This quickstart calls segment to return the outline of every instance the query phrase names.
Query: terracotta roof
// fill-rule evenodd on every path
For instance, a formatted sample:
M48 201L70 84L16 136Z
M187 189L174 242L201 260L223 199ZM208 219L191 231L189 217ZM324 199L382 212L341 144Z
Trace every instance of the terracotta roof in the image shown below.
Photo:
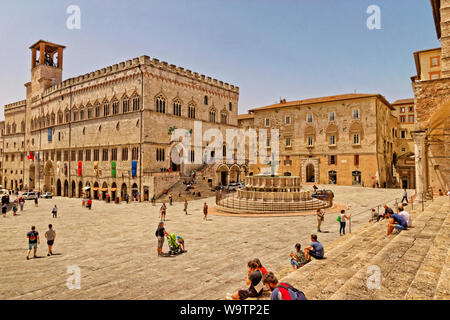
M284 103L280 103L262 107L250 109L249 112L259 111L277 108L294 107L303 105L307 105L321 103L339 101L355 99L375 97L380 98L387 105L392 109L393 109L390 103L380 94L342 94L344 95L339 95L322 97L309 99L292 101L288 101Z
M253 119L254 117L254 115L252 114L240 114L242 115L238 115L238 120Z
M410 104L414 104L414 99L401 99L396 101L395 102L391 104L393 105L397 105Z

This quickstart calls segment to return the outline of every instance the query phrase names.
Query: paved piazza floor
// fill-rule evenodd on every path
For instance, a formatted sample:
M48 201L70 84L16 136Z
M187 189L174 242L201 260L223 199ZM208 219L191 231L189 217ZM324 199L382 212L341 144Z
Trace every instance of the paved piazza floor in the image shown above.
M184 215L182 202L168 208L166 228L169 233L181 234L185 240L187 253L176 257L157 257L155 231L158 223L159 207L153 207L149 204L136 203L117 205L94 201L92 212L82 208L80 199L55 198L51 200L40 200L39 207L35 209L33 201L27 201L23 212L19 212L20 216L13 217L9 212L7 218L0 218L0 299L222 299L245 284L246 264L249 259L258 257L266 267L276 273L285 272L289 266L289 254L296 242L301 242L302 246L309 244L309 234L316 232L316 216L279 217L233 217L210 215L207 222L202 220L202 199L189 203L189 215ZM352 220L353 230L362 223L367 223L370 207L403 195L401 190L327 186L335 192L335 201L349 206L349 212L357 213L366 210L363 214L355 215ZM41 236L41 244L38 249L39 259L26 260L27 242L26 234L30 229L31 225L35 225ZM326 216L322 229L330 232L319 234L319 241L326 244L339 236L335 212ZM53 224L57 234L53 252L59 254L47 258L44 234L49 223ZM69 290L66 283L69 276L66 269L70 266L79 266L81 273L81 289ZM59 209L58 218L52 219L51 208L56 203ZM210 197L207 201L212 208L215 199ZM167 241L163 249L167 252Z

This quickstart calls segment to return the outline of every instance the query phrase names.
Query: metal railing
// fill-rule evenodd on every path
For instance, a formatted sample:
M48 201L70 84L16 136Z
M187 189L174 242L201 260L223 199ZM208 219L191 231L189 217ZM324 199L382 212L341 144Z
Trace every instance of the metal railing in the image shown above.
M312 199L303 201L285 200L287 201L279 201L260 199L255 200L238 198L236 192L237 191L221 190L216 191L216 205L231 209L249 211L276 212L288 212L317 210L322 206L318 206L318 202ZM332 199L329 201L323 201L327 203L327 208L333 205Z

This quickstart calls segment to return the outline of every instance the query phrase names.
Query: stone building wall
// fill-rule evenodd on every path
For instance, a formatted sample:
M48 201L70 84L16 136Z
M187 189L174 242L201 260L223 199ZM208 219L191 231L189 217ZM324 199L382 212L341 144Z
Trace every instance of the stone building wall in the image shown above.
M4 140L8 146L4 153L20 153L24 155L28 151L34 152L40 163L36 169L36 162L25 158L23 162L6 161L5 172L9 189L21 186L11 186L10 181L24 181L23 188L33 188L43 191L49 191L66 196L79 196L86 186L102 188L106 187L109 193L113 186L119 194L123 186L128 194L133 186L142 195L160 191L151 172L171 169L170 153L172 146L169 133L171 127L192 129L195 120L202 121L204 131L210 128L217 128L224 134L226 129L237 127L239 88L224 82L145 56L127 61L61 82L61 69L45 65L39 65L33 68L31 82L27 84L27 100L5 106L5 124L25 121L26 132L6 135ZM112 176L112 149L117 149L116 177ZM164 161L157 161L156 151L162 147L166 154ZM165 113L157 112L157 99L164 99ZM188 106L195 106L195 119L189 118ZM132 177L132 160L137 161L137 175ZM174 102L181 104L181 114L174 114ZM122 149L128 149L128 159L122 162ZM94 156L94 149L99 151L98 168ZM129 98L129 110L124 112L123 104ZM113 114L113 105L116 101L120 112ZM103 150L108 150L108 160L103 160ZM78 164L82 161L82 175L78 175ZM211 122L210 113L215 110L215 121ZM90 150L92 160L86 160L86 153ZM168 183L175 183L174 177L164 180ZM183 168L188 172L199 165ZM132 156L133 147L138 150L133 160ZM107 105L110 113L105 115L103 110ZM84 109L84 120L80 119L80 111ZM166 183L162 180L157 183L166 188ZM92 111L92 117L88 119L88 109ZM96 114L97 106L101 111ZM12 149L15 141L17 147Z
M261 108L252 110L254 128L279 129L280 139L280 163L277 174L289 174L295 176L301 176L303 183L310 181L308 172L313 172L316 183L326 184L330 182L330 173L336 172L337 178L335 183L344 185L361 184L368 186L374 186L378 174L380 187L385 181L389 187L392 179L386 175L392 157L393 147L385 148L384 140L393 143L394 139L390 136L391 106L374 94L367 97L355 99L336 98L326 102L295 105L295 102L289 103L289 107L283 107L283 102L273 108ZM269 165L259 164L250 166L250 172L257 174L270 171ZM353 113L355 109L359 110L359 119L353 119ZM353 144L355 133L359 134L359 144ZM330 138L333 134L336 141L335 145L330 145ZM330 155L336 156L335 163L330 163ZM312 146L308 146L308 136L314 141ZM312 114L312 122L307 121L308 114ZM330 120L330 112L334 112L334 120ZM290 146L286 145L286 138L290 138ZM266 128L265 119L269 119L270 123ZM290 117L290 124L286 124L286 117ZM243 126L246 122L241 120L239 125ZM354 173L360 177L354 178Z

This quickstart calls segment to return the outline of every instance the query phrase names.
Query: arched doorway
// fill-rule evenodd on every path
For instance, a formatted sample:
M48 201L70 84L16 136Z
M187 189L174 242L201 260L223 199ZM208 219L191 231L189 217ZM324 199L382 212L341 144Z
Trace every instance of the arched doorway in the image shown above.
M138 186L135 182L132 186L132 199L136 199L138 195Z
M310 183L314 183L315 181L315 168L313 164L308 164L306 168L306 182Z
M112 183L111 192L111 197L112 201L116 201L115 200L117 196L116 194L117 188L117 186L115 182Z
M170 169L174 172L180 172L183 159L183 149L181 145L177 144L171 149L170 154Z
M67 180L65 180L64 185L64 197L68 197L69 195L69 184Z
M53 184L54 170L53 165L51 161L49 161L45 164L44 173L44 192L53 192Z
M238 166L237 165L233 165L230 170L229 173L229 182L232 183L238 183L240 178L240 171Z
M56 187L57 192L56 193L58 197L61 196L62 192L61 188L62 189L60 178L59 180L58 178L57 183L57 189Z
M86 182L86 186L83 189L86 196L86 198L91 198L92 194L91 196L91 187L90 182Z
M329 184L337 184L337 172L335 171L329 171L328 176L329 174Z
M127 186L124 182L121 187L121 198L124 202L127 192Z
M76 185L75 181L72 181L71 196L72 198L76 197Z
M218 184L224 186L228 185L229 177L229 170L227 166L225 165L221 165L217 170L217 178Z
M35 188L35 171L36 169L34 164L31 164L29 168L29 189L32 190Z
M353 171L352 174L352 185L361 185L361 172L359 171Z
M80 181L78 185L78 197L81 198L83 194L83 183Z
M98 182L95 182L93 188L92 187L93 193L93 198L96 200L100 199L99 198L99 186Z
M108 192L108 186L106 182L105 181L102 185L101 193L102 195L102 200L105 200L107 196Z

